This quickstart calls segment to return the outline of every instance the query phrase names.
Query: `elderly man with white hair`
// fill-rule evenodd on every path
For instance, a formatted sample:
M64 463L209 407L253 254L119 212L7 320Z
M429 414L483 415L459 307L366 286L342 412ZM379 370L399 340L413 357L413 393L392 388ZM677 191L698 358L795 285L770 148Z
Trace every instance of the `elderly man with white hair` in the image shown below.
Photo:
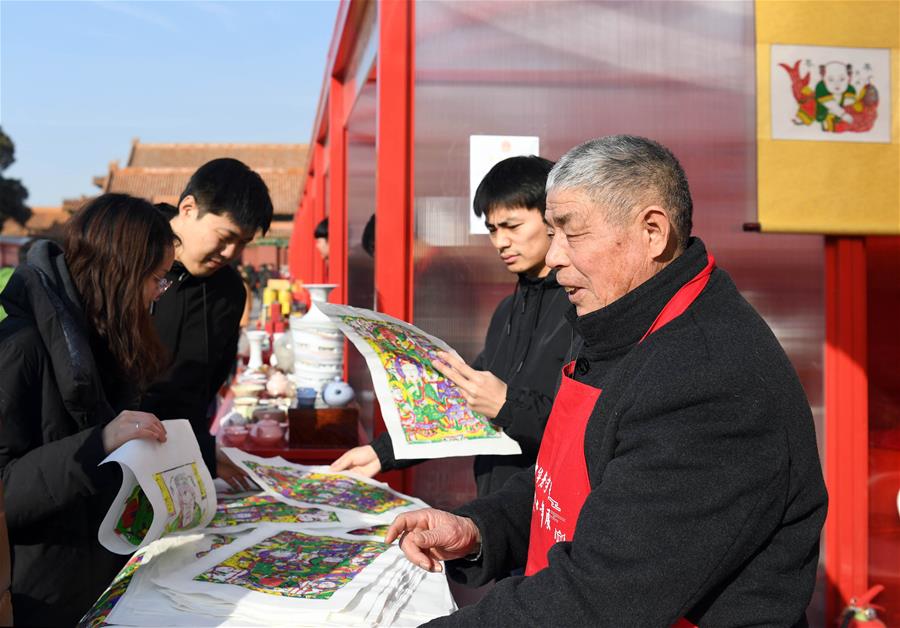
M554 167L547 181L547 221L555 230L547 259L574 307L569 317L583 342L576 359L566 366L534 469L512 477L501 491L470 503L452 514L428 508L397 517L387 539L399 538L407 557L427 570L439 570L445 560L450 577L475 586L522 566L526 576L503 579L478 603L435 621L433 625L486 626L802 626L815 583L820 535L827 503L810 407L794 370L768 326L742 296L699 239L691 237L692 201L684 171L670 151L654 141L634 136L610 136L587 142L569 151Z

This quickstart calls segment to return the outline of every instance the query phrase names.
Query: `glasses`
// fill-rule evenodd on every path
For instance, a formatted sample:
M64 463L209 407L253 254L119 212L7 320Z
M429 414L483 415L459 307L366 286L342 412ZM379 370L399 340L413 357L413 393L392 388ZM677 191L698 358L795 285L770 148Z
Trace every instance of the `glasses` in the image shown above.
M173 282L164 276L160 277L155 274L152 274L153 278L157 280L157 293L156 297L157 299L165 293L171 286Z

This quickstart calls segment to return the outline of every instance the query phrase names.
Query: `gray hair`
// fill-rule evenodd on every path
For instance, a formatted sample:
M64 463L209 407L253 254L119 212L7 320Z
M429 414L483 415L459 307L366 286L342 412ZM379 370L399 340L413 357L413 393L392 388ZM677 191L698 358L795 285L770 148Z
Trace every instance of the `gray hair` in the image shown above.
M616 224L623 224L636 208L658 203L668 214L680 247L685 246L692 230L692 201L686 176L677 159L667 148L652 140L638 136L614 135L588 141L568 151L555 165L548 176L546 188L548 194L557 189L578 190L588 195L591 200L607 212L607 219Z

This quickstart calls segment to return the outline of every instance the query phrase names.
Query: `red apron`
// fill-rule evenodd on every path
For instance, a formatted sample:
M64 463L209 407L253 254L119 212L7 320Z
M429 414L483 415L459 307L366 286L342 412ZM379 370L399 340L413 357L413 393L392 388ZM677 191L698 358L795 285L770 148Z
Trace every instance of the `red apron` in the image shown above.
M571 376L575 363L571 362L563 368L561 385L554 402L542 440L535 466L535 488L528 555L525 576L532 575L548 565L547 553L555 542L571 540L574 534L576 521L586 498L591 489L584 453L584 434L588 420L601 394L601 390L576 381ZM641 340L658 330L684 312L704 289L715 266L713 256L708 254L708 264L701 272L682 287L665 306ZM686 628L693 625L682 618L675 626L679 628Z

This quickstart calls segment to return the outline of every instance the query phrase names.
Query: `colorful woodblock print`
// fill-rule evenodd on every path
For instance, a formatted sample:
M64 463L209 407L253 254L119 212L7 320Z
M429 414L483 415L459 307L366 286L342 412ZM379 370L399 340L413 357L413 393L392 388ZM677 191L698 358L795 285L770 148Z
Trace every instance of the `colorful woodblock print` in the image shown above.
M283 531L239 552L195 577L194 580L213 583L236 585L253 591L280 596L307 599L326 600L349 582L377 557L389 548L388 544L372 541L353 541L326 536L318 537L292 531Z
M432 363L439 348L426 338L414 333L399 325L353 316L341 316L342 321L360 335L377 355L386 373L389 385L407 442L411 444L424 444L500 437L499 433L484 416L470 409L458 387L437 372Z
M291 523L318 522L340 522L337 514L331 511L311 507L307 508L294 506L284 503L270 495L252 495L233 499L226 499L219 502L215 516L208 526L212 528L219 528L251 523L266 522Z
M107 618L119 600L125 593L137 569L142 563L144 554L136 554L131 558L117 575L109 586L85 615L78 624L78 628L96 628L106 625Z
M155 474L154 478L162 494L167 510L167 519L164 529L164 534L177 530L189 529L198 526L203 517L202 507L206 496L206 490L197 468L196 463L192 462Z
M242 462L259 477L266 485L284 496L298 501L346 509L369 514L381 514L396 508L412 505L412 502L395 494L388 490L343 475L304 471L291 467L268 465L246 460Z
M147 533L153 521L153 506L139 485L135 485L125 502L122 513L116 523L114 529L115 533L133 545L140 545Z

